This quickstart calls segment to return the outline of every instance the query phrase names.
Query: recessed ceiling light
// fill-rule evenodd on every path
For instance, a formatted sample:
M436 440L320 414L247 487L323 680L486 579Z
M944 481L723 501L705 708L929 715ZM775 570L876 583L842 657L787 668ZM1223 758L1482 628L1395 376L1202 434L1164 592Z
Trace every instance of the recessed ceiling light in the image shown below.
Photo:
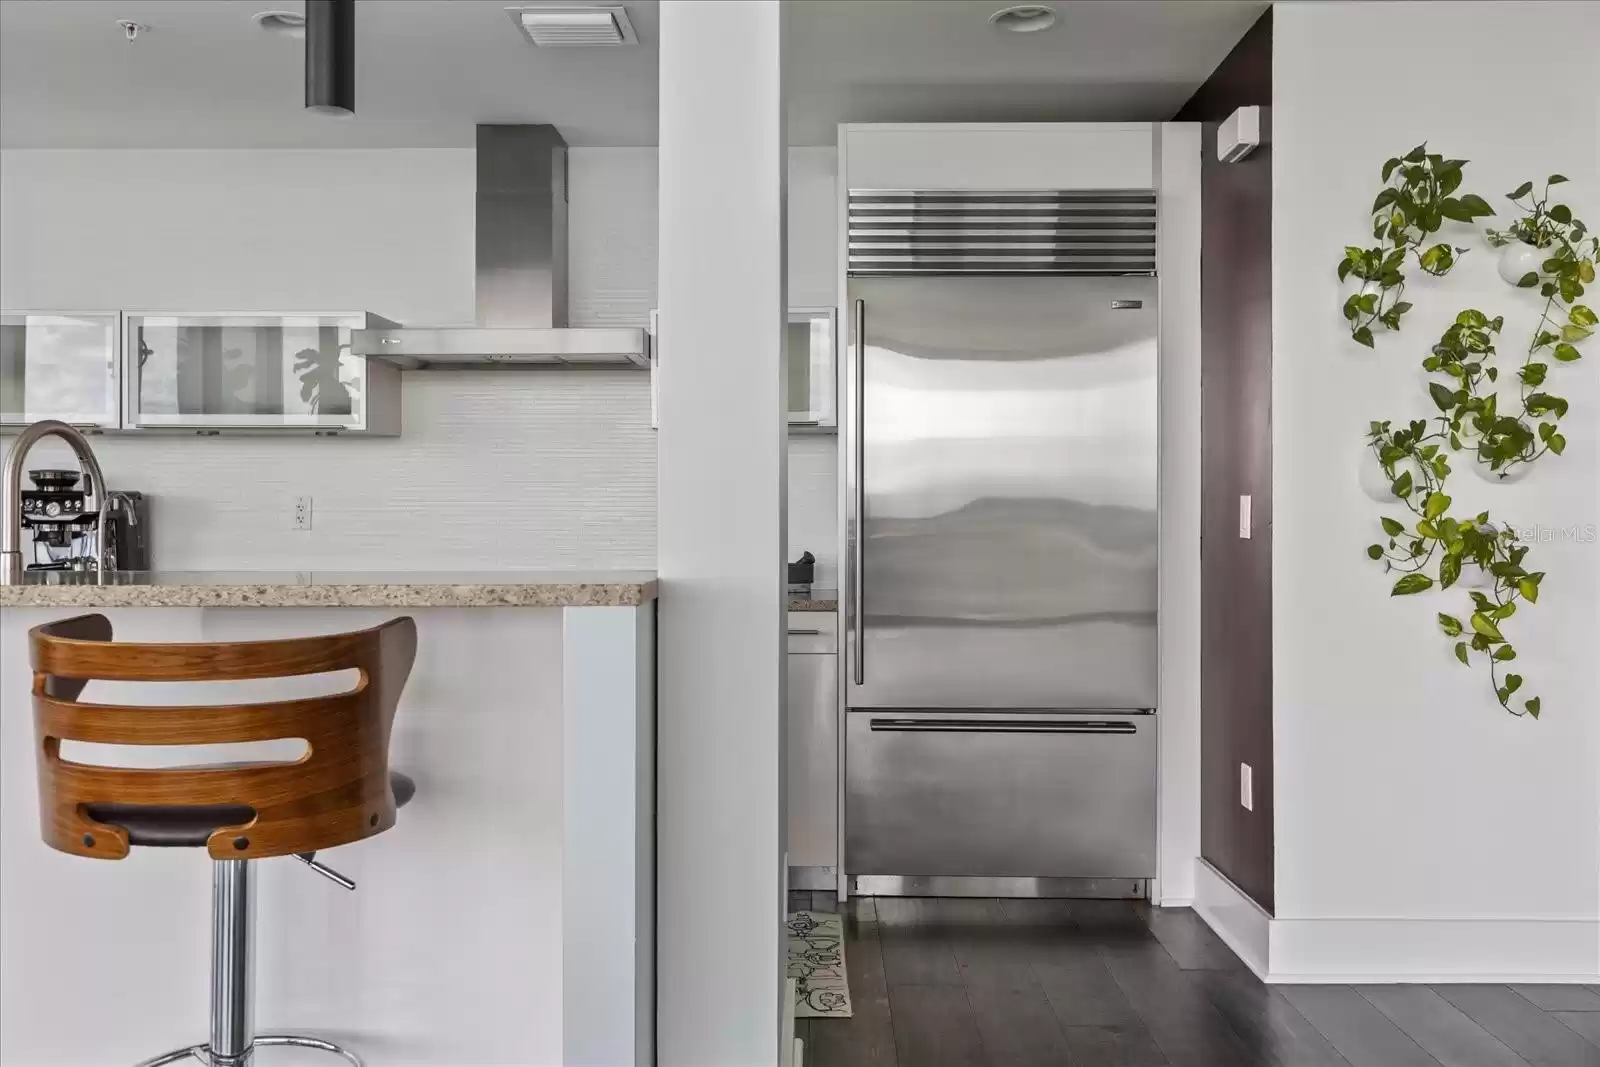
M259 28L265 31L297 39L303 39L305 35L305 16L297 12L280 10L270 10L254 14L253 20Z
M996 28L1017 33L1031 33L1048 29L1057 23L1057 13L1053 8L1042 5L1029 4L1010 7L997 11L989 17L988 22Z

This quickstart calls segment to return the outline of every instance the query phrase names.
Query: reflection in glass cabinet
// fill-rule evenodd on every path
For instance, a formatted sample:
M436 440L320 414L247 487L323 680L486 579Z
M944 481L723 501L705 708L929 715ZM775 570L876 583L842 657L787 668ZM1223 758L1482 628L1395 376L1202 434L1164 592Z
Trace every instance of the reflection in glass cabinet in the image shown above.
M0 312L0 426L20 427L42 419L55 419L83 427L110 429L119 426L118 353L119 313L113 312Z
M788 420L791 427L831 430L836 429L836 340L837 334L836 311L832 308L797 308L788 311L785 341L788 405Z
M351 330L389 325L366 314L200 314L130 313L125 317L129 423L136 427L299 427L389 432L373 424L370 414L375 399L368 395L395 372L351 354Z

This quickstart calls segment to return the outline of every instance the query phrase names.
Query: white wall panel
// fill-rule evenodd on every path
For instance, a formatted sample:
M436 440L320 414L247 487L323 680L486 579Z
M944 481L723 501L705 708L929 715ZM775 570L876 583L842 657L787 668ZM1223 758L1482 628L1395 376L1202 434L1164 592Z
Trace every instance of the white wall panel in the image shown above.
M1367 213L1383 161L1423 141L1447 156L1469 159L1463 190L1483 194L1508 222L1507 190L1557 171L1573 179L1557 195L1593 224L1600 213L1600 108L1589 66L1504 47L1534 26L1551 43L1600 40L1600 6L1555 2L1484 2L1450 7L1381 3L1279 5L1275 10L1273 267L1274 643L1277 917L1317 934L1298 938L1291 969L1302 975L1584 973L1600 972L1594 922L1600 917L1600 659L1600 547L1600 384L1593 345L1582 363L1552 368L1549 387L1571 400L1565 455L1545 457L1519 485L1487 485L1459 458L1448 486L1460 513L1490 508L1498 519L1551 533L1533 546L1526 565L1550 572L1540 601L1509 620L1527 689L1542 695L1542 720L1514 719L1496 706L1485 668L1462 669L1434 621L1436 611L1460 612L1467 595L1459 590L1391 600L1389 579L1360 550L1377 538L1379 507L1357 487L1368 420L1433 416L1417 367L1443 329L1463 307L1505 316L1500 365L1519 363L1544 301L1498 279L1494 251L1466 226L1451 227L1440 238L1470 249L1446 280L1414 278L1405 298L1415 304L1400 333L1380 333L1376 354L1350 342L1337 311L1344 296L1331 267L1344 247L1371 233ZM1395 66L1386 41L1427 40L1426 53L1449 62ZM1541 923L1549 938L1501 937L1494 930L1530 930ZM1463 952L1423 951L1444 932ZM1338 950L1345 922L1361 957ZM1350 78L1350 71L1381 69L1383 79ZM1562 937L1579 952L1549 950Z
M320 855L359 884L347 893L288 858L259 861L256 1016L260 1029L320 1033L358 1048L372 1067L451 1067L563 1063L563 617L561 609L417 609L418 657L395 718L391 764L415 777L419 791L389 832ZM63 609L0 609L0 945L0 1062L10 1067L107 1067L204 1040L209 985L210 861L203 849L137 849L121 862L98 861L56 853L39 839L26 629L70 612ZM381 623L399 613L380 609L136 609L107 610L120 640L232 641L341 632ZM207 695L155 696L149 683L90 682L86 700L197 703ZM306 693L293 679L228 684L232 699L278 699Z

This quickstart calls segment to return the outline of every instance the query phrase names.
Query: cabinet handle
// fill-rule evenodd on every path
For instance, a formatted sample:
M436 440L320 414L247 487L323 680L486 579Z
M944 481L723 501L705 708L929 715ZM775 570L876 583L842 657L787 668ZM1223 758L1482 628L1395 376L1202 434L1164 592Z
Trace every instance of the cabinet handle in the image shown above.
M823 632L819 629L788 629L787 634L791 636L820 636Z

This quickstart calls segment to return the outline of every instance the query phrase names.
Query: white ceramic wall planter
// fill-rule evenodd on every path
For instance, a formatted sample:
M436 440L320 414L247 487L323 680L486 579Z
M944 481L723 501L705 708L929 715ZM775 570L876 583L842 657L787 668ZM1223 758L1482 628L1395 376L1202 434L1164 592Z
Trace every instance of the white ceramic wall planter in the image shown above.
M1497 263L1499 275L1509 284L1516 285L1528 274L1533 273L1542 279L1546 276L1541 265L1549 256L1549 251L1518 241L1513 241L1501 248Z

